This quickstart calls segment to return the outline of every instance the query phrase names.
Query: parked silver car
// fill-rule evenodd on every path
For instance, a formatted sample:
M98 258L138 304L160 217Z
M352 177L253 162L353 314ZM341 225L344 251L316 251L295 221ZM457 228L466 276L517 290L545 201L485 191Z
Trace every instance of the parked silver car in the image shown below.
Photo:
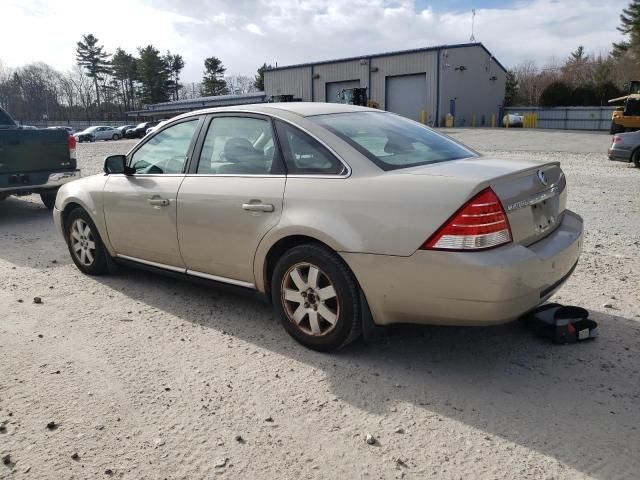
M575 268L581 249L582 219L566 208L566 179L558 163L486 158L425 126L388 112L346 105L315 103L281 103L203 110L176 117L144 139L126 155L109 156L105 161L105 174L84 178L61 187L53 214L78 269L88 274L104 274L115 261L257 290L271 300L286 330L301 343L316 350L330 350L343 346L358 336L365 320L380 325L399 323L462 325L486 325L511 321L544 302L565 282Z
M612 137L612 144L608 150L608 157L610 160L626 162L633 162L636 167L640 168L640 131L633 131L635 132L619 133Z
M90 141L91 142L98 140L118 140L122 137L122 133L117 129L113 127L107 126L92 126L80 132L77 132L74 136L78 142Z

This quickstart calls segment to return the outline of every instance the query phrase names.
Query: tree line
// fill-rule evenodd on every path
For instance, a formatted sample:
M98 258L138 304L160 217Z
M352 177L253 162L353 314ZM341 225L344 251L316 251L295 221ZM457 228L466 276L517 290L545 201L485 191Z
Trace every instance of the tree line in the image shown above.
M220 59L214 56L204 59L202 81L185 85L181 81L181 74L186 62L180 54L170 52L162 53L152 45L140 47L134 55L118 47L113 54L108 53L93 34L86 34L76 44L76 63L70 71L61 72L41 61L13 69L0 63L0 105L11 113L16 119L36 121L47 119L60 121L83 120L110 120L125 119L127 111L138 110L149 104L233 93L240 94L264 90L264 71L271 67L265 63L258 69L254 78L243 75L226 76L226 69Z
M628 94L628 81L633 80L640 80L640 0L633 0L620 14L620 26L616 29L624 35L624 41L617 43L613 43L610 51L605 55L587 54L583 46L578 46L568 57L561 61L554 61L540 68L534 61L524 61L507 72L505 106L541 106L545 107L568 106L598 106L609 105L608 100Z

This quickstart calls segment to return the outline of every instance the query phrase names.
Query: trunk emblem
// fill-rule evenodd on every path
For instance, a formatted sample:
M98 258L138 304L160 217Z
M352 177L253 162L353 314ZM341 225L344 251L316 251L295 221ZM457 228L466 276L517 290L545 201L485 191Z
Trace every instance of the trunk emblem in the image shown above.
M543 186L547 186L548 185L548 181L546 177L546 174L541 170L537 170L537 176Z

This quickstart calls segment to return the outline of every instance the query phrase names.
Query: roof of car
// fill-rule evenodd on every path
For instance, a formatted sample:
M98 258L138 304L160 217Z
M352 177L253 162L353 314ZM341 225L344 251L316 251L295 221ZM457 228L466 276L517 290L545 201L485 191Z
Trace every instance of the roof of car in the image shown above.
M281 103L268 103L250 104L234 106L212 108L195 111L189 114L194 115L230 111L237 111L252 112L270 114L276 114L280 111L287 111L302 116L310 116L337 113L342 113L362 111L375 111L374 109L352 105L333 103L311 102L283 102Z

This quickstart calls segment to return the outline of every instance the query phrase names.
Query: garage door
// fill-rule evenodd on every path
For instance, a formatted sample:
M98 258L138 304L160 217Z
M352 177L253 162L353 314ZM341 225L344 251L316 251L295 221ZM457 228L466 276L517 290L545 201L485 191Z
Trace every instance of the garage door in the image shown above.
M426 100L427 96L426 73L421 74L400 76L392 76L386 77L386 110L393 112L417 121L421 120L422 111L427 109Z
M360 87L360 80L349 80L351 81L331 82L326 83L326 103L341 103L339 99L339 94L341 90L351 88L355 88Z

